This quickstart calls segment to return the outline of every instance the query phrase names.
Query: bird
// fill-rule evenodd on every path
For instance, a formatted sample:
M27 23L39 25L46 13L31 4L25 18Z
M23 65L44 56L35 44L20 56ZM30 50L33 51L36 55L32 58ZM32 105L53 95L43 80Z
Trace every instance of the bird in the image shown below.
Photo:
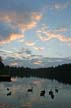
M51 89L49 92L49 95L53 95L53 91Z
M55 87L55 92L58 93L58 89L56 88Z
M7 88L8 91L11 89Z
M54 94L52 90L52 88L49 92L49 96L50 95L53 100L54 98Z
M40 92L40 96L44 96L45 94L45 90L43 90Z
M12 94L11 90L8 94L7 92L7 96L10 96Z
M27 92L33 92L33 87L32 87L28 89Z

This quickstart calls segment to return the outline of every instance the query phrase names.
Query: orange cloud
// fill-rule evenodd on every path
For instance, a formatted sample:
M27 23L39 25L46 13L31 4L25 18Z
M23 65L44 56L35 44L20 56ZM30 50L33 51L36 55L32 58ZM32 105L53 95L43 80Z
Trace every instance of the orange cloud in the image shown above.
M35 11L33 14L32 12L32 19L34 19L38 21L42 18L42 15L38 13L38 15Z
M71 42L71 37L65 37L64 35L52 33L50 32L47 33L48 37L50 37L52 38L50 39L55 38L63 42Z
M35 42L29 41L27 42L25 42L27 46L34 46L35 44Z
M23 24L18 24L19 28L23 31L25 31L29 29L31 29L35 27L36 27L37 23L36 21L32 21L26 24L22 23Z
M8 22L8 28L10 25L10 29L13 29L13 30L17 29L21 32L20 36L19 34L14 34L12 30L11 30L12 34L9 36L8 34L8 37L1 41L0 40L0 44L5 44L3 43L10 42L11 41L19 38L23 36L21 35L25 33L24 32L37 26L38 22L38 20L39 22L42 17L42 15L41 14L36 12L32 12L30 13L26 12L23 14L18 13L14 12L10 11L12 12L1 13L0 11L0 17L1 15L0 20L0 22L6 23L6 25L5 25L6 27Z
M39 22L42 17L43 16L35 12L34 12L30 14L32 16L28 18L30 19L30 21L26 23L22 23L18 24L20 28L24 31L29 30L27 29L31 29L37 26L38 20Z
M38 22L42 17L43 16L39 13L35 12L30 13L26 12L24 14L20 14L15 12L11 12L3 13L0 12L0 21L4 22L13 23L13 26L18 27L25 30L30 29L31 29L36 26Z
M17 15L15 14L17 13L10 11L12 12L6 12L6 13L4 12L0 12L0 21L5 22L11 22L15 20L17 19L15 19Z
M22 38L24 36L21 34L14 34L12 33L9 37L4 40L2 40L1 39L0 44L2 44L8 43L14 40Z
M58 34L65 31L68 31L68 29L64 29L66 28L62 29L64 28L52 31L48 31L47 29L47 31L43 29L42 29L38 31L37 30L37 35L40 40L43 41L47 41L55 38L63 42L71 42L71 37L69 36L65 37L67 36L60 34ZM60 31L61 32L59 32L59 31Z
M42 64L42 61L38 60L39 61L35 61L33 64L39 65Z
M42 41L47 41L51 39L51 37L49 37L38 35L39 39Z

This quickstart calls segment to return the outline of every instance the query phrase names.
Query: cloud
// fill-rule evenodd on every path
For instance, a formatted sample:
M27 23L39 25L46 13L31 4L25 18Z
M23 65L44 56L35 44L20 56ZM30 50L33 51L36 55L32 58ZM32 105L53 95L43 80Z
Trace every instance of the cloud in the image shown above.
M27 48L22 47L22 48L19 49L15 54L16 54L16 58L20 59L21 60L25 60L26 59L30 60L32 58L32 54L31 50L30 50Z
M11 58L9 59L13 61L13 59L21 59L23 58L19 55L21 54L18 54L18 52L11 51L7 49L8 50L5 50L1 49L0 51L0 55L4 57L2 58Z
M1 50L0 48L0 56L3 56L3 62L7 65L14 64L12 63L17 63L18 66L30 67L33 68L46 67L55 66L66 63L71 63L71 57L69 57L63 58L62 56L58 58L53 58L45 57L41 55L33 55L31 51L28 49L23 48L19 49L19 51L15 52L14 52L6 50Z
M15 0L11 1L7 0L8 1L0 1L0 29L1 27L0 32L0 44L2 44L8 42L8 39L12 37L10 37L12 33L13 34L20 34L20 35L24 34L24 32L33 28L37 26L38 22L41 20L42 16L41 12L40 12L37 10L32 11L34 10L30 7L32 9L28 9L28 3L22 0L19 1ZM14 37L13 39L15 40Z
M34 42L32 41L28 41L24 43L28 46L31 46L34 50L39 51L45 50L44 49L44 47L41 47L35 46L36 42L38 42L38 40Z
M63 3L57 2L59 3L56 2L50 5L49 8L57 10L62 10L67 8L69 4L69 1Z
M22 48L19 49L18 54L24 54L22 53L31 54L31 50L30 50L27 48L22 47Z
M24 48L21 48L16 51L12 51L0 49L0 56L3 56L3 58L7 58L8 57L9 58L10 56L10 60L12 60L14 59L13 58L17 60L17 59L20 60L30 60L31 61L33 59L37 59L42 58L42 55L33 55L32 51L30 49L26 48L22 47ZM11 59L11 58L12 58L12 59Z
M63 9L67 8L68 4L69 3L64 3L66 4L55 4L54 7L56 9Z
M32 19L34 19L38 21L42 18L42 16L39 12L38 14L35 12L33 12L32 15Z
M33 46L33 49L37 51L41 51L45 49L42 47Z
M6 13L4 12L0 12L0 22L10 23L12 27L13 26L17 27L18 26L25 29L30 29L36 25L38 21L42 18L42 14L39 12L34 11L36 12L27 12L29 11L21 13L17 13L12 11L7 11ZM30 27L29 28L29 26L30 26Z
M14 40L22 38L24 36L21 34L12 34L4 40L0 40L0 45L3 44L8 43Z
M28 41L24 43L28 46L34 46L35 44L36 43L32 41Z
M23 43L25 42L24 38L22 38L18 40L18 42Z
M31 1L27 3L27 0L25 1L21 0L19 1L15 0L11 1L7 0L6 1L2 0L4 1L0 1L0 27L1 25L0 29L1 27L0 36L0 44L2 44L12 41L10 40L14 41L12 40L18 39L16 38L18 37L11 39L13 37L10 35L15 34L20 35L24 34L25 31L32 29L37 26L38 22L42 19L43 15L42 13L43 13L41 8L43 7L43 4L46 8L45 4L46 6L46 2L42 2L42 4L39 0L39 4L38 6L34 6L30 4L32 3L33 5L34 1L30 0ZM56 9L66 8L67 7L69 3L68 2L62 3L64 4L60 3L54 3L53 1L53 4L51 4L48 6ZM51 39L50 37L46 38L48 37L42 36L40 34L39 38L43 41L45 41ZM30 44L30 46L34 44L30 43L27 43L28 47ZM38 1L37 2L38 4Z
M71 43L67 43L67 45L71 47Z
M64 0L61 1L55 0L52 2L51 0L50 2L47 0L47 4L46 2L44 6L43 4L43 10L42 8L43 13L47 13L45 12L49 10L54 11L60 11L60 12L68 8L71 3L71 1L70 0L62 1Z
M68 31L69 30L64 28L63 30L63 28L59 29L51 30L45 30L44 28L42 29L38 31L37 30L37 35L40 40L43 41L47 41L53 39L57 39L62 42L71 42L71 37L70 36L66 36L62 34L59 33L64 32Z
M32 21L30 22L29 22L26 24L18 24L19 28L21 28L22 31L25 31L33 28L36 27L37 23L38 22Z
M18 28L12 28L12 26L8 23L4 22L0 22L0 45L3 44L8 43L14 40L19 39L23 37L24 37L24 36Z
M47 41L51 39L51 37L44 36L40 34L37 35L40 40L44 42L45 41Z
M59 27L61 28L57 28L53 30L55 34L56 33L62 33L66 32L71 31L71 29L64 27Z
M38 20L39 22L42 17L43 16L39 13L37 12L27 13L29 12L26 13L23 15L21 20L19 24L18 22L19 29L20 28L24 31L31 29L37 26L38 22ZM23 18L23 22L22 20ZM21 21L22 21L22 22L21 23Z
M42 64L42 61L38 60L34 62L33 63L33 64L38 65Z
M50 37L52 38L50 39L55 38L63 42L71 42L71 37L68 37L67 35L67 37L63 35L59 34L55 34L55 33L48 32L47 35Z
M42 15L38 15L35 11L35 15L34 16L36 17L33 17L33 13L27 13L22 16L23 15L16 15L16 14L12 16L11 12L7 17L4 15L3 18L4 16L3 20L5 21L1 22L0 29L1 27L0 34L0 44L2 44L10 41L7 39L11 39L12 38L11 34L16 34L20 35L18 34L23 35L23 38L24 36L23 32L24 34L24 32L37 26L38 22L41 18L40 16ZM17 37L12 39L15 39L13 40L17 39ZM5 19L9 18L8 19L8 20ZM10 22L7 22L8 21Z
M32 61L34 59L39 59L43 57L42 55L33 55L32 53L31 57Z

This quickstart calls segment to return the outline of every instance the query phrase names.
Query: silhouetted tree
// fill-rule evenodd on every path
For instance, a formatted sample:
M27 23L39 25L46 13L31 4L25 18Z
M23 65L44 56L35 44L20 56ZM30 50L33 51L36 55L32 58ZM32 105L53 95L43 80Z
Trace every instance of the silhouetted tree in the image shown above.
M0 69L4 67L4 64L2 62L2 57L0 55Z
M2 62L2 57L0 55L0 62Z

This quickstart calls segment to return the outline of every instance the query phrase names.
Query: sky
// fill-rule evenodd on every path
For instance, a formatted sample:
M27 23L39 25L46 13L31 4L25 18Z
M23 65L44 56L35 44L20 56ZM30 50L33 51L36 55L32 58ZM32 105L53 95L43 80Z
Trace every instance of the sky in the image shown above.
M45 67L54 66L61 64L67 63L71 63L71 0L0 0L0 55L3 59L3 63L4 61L5 65L16 66L21 66L33 68Z

